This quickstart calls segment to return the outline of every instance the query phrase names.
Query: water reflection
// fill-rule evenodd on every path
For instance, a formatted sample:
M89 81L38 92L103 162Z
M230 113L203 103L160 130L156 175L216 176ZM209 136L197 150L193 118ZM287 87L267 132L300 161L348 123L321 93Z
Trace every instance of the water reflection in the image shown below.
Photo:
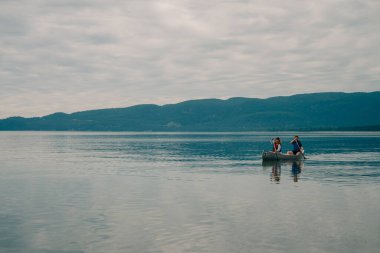
M290 172L294 182L298 182L300 177L301 172L304 166L304 162L302 161L266 161L262 163L264 170L269 168L271 169L270 180L272 182L279 184L281 180L281 173L282 167L289 167L291 168Z
M280 181L281 175L281 163L279 162L275 162L272 167L271 177L271 181L277 183L281 182Z
M291 171L293 179L294 182L298 182L299 176L301 172L301 170L303 167L303 161L293 161Z

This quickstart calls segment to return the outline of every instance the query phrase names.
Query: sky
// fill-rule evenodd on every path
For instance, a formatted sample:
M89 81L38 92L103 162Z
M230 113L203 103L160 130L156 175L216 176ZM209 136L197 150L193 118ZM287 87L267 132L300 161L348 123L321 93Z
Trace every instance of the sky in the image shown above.
M254 97L261 98L306 93L336 91L351 92L362 91L367 92L380 90L380 0L321 0L317 1L293 0L225 0L17 0L0 0L0 119L12 116L41 116L56 112L68 113L92 109L123 107L139 104L169 104L186 100L206 98Z

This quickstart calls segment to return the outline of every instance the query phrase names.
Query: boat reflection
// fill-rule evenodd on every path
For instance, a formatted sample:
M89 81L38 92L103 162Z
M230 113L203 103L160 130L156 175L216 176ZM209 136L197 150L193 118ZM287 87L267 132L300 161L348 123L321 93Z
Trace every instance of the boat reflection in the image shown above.
M300 175L304 165L304 161L263 161L262 165L264 169L268 168L272 168L271 169L270 181L276 183L280 183L281 177L281 168L285 166L290 167L291 167L291 174L294 182L298 182L299 178Z

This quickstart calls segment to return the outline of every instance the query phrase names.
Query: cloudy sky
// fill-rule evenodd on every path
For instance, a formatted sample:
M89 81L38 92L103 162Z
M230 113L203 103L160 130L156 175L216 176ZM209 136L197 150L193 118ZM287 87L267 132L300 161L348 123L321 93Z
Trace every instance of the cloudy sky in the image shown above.
M126 0L0 0L0 118L16 115L27 116L40 116L59 111L70 112L99 108L122 107L144 103L163 104L198 98L261 97L330 91L380 91L380 0L322 0L316 1L294 0Z

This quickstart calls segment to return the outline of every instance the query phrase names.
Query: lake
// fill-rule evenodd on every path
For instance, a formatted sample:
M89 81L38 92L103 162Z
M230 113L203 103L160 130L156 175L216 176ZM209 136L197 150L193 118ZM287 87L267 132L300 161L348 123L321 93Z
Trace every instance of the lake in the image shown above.
M58 253L91 252L213 252L217 253L254 252L380 252L380 132L310 132L298 133L306 151L306 160L302 162L261 163L261 151L271 149L270 139L279 136L283 141L283 150L289 150L293 133L288 132L214 133L129 133L85 132L0 132L0 252L29 252Z

